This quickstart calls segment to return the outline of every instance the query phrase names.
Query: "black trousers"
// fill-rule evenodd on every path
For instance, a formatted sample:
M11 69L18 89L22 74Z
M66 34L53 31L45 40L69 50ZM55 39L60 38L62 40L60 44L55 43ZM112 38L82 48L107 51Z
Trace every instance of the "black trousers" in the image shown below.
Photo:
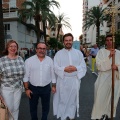
M42 116L41 120L47 120L48 115L50 106L50 99L51 89L50 84L49 84L44 87L36 87L30 84L29 89L30 87L30 90L34 93L31 95L31 99L29 99L30 108L31 120L38 120L37 113L37 109L39 98L41 98L42 110Z

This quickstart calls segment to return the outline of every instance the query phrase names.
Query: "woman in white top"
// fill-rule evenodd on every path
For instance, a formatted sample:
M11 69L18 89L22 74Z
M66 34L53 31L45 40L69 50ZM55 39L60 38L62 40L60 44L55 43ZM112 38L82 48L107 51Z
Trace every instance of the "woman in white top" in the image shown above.
M24 63L23 59L19 56L18 55L18 45L16 41L12 40L10 40L6 45L5 51L4 52L4 56L0 58L0 71L1 81L0 88L1 92L0 99L4 100L9 110L12 114L13 117L12 118L10 114L9 116L9 120L13 120L14 117L14 120L18 120L19 109L20 101L22 93L22 82L24 74Z

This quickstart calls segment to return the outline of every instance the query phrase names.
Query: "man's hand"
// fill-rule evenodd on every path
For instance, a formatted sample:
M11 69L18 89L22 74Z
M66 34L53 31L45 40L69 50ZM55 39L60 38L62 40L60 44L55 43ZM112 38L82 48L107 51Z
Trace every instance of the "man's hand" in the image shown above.
M56 91L56 86L52 86L52 93L54 94Z
M70 65L70 66L65 67L64 71L70 73L71 73L78 70L77 69L75 66Z
M56 91L56 83L52 83L52 93L54 94Z
M29 89L25 91L27 96L31 99L31 95L33 94L31 90Z
M117 65L113 64L112 66L111 64L111 68L114 70L117 70L118 72L118 68Z

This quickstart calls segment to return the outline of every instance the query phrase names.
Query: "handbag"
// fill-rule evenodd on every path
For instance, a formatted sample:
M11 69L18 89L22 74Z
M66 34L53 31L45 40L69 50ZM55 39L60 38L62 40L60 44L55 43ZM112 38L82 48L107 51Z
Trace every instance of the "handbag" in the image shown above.
M3 101L1 99L0 102L0 120L9 120L9 112L7 107Z

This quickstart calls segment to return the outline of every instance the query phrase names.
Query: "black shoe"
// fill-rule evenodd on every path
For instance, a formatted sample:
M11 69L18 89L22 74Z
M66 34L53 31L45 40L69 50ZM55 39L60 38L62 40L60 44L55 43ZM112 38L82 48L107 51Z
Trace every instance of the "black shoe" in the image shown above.
M105 114L105 116L104 114L100 120L109 120L108 116Z

